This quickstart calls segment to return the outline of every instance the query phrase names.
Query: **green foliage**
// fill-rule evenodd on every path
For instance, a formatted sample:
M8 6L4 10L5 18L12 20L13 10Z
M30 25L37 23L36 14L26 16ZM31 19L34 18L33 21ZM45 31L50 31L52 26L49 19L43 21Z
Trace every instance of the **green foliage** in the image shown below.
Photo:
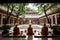
M4 30L9 29L13 26L11 25L3 25L0 29L0 30Z
M43 8L39 7L41 8L38 8L39 15L40 14L44 13L44 12Z
M24 15L25 13L25 5L27 5L27 3L19 3L21 4L16 4L15 8L14 9L15 14L16 12L17 17L21 16L19 15Z
M38 11L40 14L44 13L43 8L43 4L45 7L45 10L49 9L53 9L51 10L55 9L57 4L60 4L58 3L34 3L35 7L36 6L38 6L38 7ZM39 7L38 5L40 5ZM45 4L46 4L47 5L45 5ZM52 6L52 7L51 8L51 6ZM53 8L53 6L54 6L54 7Z
M54 25L54 26L49 27L54 30L56 30L60 27L58 25Z
M10 11L12 9L12 5L15 6L13 11L17 14L19 15L20 14L24 13L25 10L24 9L26 5L28 5L28 3L7 3L7 4L0 4L0 6L4 6L5 8L8 8L8 5L11 5L9 6ZM18 13L20 13L18 14Z
M29 4L29 3L9 3L7 4L0 4L2 6L6 7L7 8L9 4L10 4L9 10L10 9L11 11L12 7L12 4L15 6L13 11L17 14L15 15L19 15L17 16L22 15L24 14L26 10L25 11L25 6ZM45 9L48 9L50 6L49 5L53 6L51 5L55 5L59 4L60 6L60 3L34 3L33 2L34 6L38 6L38 10L38 12L42 14L44 12L42 8L42 5L46 4L48 5L45 5ZM57 7L52 7L54 8L49 8L52 9ZM27 8L28 11L31 10ZM39 6L37 5L41 5ZM33 10L32 9L32 11L33 11Z

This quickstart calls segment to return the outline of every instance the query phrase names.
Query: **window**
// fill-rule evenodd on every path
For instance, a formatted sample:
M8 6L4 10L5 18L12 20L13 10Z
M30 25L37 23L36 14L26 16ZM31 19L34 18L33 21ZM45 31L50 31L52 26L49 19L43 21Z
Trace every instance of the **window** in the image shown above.
M50 19L49 16L47 20L48 24L50 23Z
M1 13L0 15L0 25L1 23Z
M57 24L60 24L60 14L56 16L57 18Z
M53 24L55 24L55 17L53 15Z
M44 23L46 23L46 18L44 18Z
M10 24L13 23L13 18L10 18Z
M14 25L16 22L16 18L14 18Z
M4 14L2 18L3 18L3 24L7 23L6 22L6 16Z

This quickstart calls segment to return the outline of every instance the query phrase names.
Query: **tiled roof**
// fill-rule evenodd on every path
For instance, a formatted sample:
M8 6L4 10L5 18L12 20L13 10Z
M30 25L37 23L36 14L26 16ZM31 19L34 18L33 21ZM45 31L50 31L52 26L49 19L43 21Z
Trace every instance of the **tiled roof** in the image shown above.
M0 11L3 13L7 13L7 9L3 7L0 7ZM12 13L13 15L17 15L13 12ZM9 14L11 11L12 10L9 10Z
M26 14L37 14L39 12L30 11L26 11Z

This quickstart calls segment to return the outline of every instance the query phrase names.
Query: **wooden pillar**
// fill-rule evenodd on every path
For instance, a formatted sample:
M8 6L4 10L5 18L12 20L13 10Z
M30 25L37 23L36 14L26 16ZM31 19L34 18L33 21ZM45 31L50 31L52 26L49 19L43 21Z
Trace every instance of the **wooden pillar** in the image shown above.
M51 20L51 24L53 24L53 16L50 16Z
M1 14L1 25L3 25L3 14Z
M9 25L10 23L10 17L9 19Z
M55 14L55 24L57 24L57 16Z

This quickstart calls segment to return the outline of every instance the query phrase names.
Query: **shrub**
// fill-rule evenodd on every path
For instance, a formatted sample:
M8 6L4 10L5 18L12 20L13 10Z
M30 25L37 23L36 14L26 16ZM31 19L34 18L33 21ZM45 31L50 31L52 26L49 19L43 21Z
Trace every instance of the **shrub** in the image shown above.
M60 35L60 32L58 31L60 26L56 25L52 26L51 25L51 29L53 29L54 36L55 35Z
M58 30L59 26L58 25L54 25L54 26L49 27L54 30Z
M3 25L0 29L3 30L9 29L13 26L9 25Z

